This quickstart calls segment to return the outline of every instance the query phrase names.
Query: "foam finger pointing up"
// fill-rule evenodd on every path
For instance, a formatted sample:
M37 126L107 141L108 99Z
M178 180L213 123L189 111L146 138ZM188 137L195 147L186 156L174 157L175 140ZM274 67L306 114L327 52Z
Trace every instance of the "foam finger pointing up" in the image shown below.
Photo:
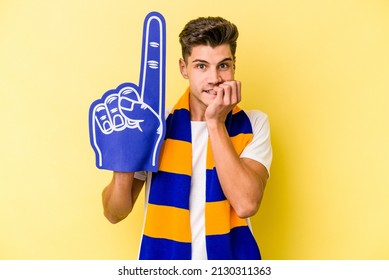
M141 99L145 103L151 106L154 110L159 111L159 101L163 96L165 88L165 54L166 28L164 19L162 15L156 12L151 12L145 19L144 23L141 64L140 83L139 83Z

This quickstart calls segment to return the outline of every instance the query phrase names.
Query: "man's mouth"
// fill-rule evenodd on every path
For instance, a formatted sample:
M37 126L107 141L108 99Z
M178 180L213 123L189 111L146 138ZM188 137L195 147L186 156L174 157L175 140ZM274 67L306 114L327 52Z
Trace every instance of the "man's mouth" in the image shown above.
M205 90L203 91L209 94L216 94L216 92L212 89L207 89L209 90Z

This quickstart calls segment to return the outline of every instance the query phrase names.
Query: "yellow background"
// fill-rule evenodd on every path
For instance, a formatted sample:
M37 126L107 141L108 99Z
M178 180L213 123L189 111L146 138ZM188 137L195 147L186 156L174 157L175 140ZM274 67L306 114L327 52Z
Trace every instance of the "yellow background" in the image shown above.
M389 1L382 0L313 1L309 0L173 1L85 1L1 0L0 5L0 156L0 259L132 259L137 257L143 209L143 196L131 216L120 224L112 225L102 216L101 191L111 178L110 172L98 170L94 164L94 153L88 142L88 106L106 91L124 82L137 82L139 78L140 51L143 20L147 13L154 10L161 12L167 20L167 105L171 106L187 85L178 72L179 46L177 36L186 21L199 16L220 15L236 23L240 30L237 55L237 78L243 81L243 108L259 108L268 114L271 122L274 157L271 176L260 211L253 219L253 227L265 259L389 259L389 108Z

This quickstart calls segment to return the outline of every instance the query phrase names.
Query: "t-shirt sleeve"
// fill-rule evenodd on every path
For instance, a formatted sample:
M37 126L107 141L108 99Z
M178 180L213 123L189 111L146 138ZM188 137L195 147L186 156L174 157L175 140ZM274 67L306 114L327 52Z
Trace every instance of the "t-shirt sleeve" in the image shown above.
M243 151L240 156L242 158L249 158L259 162L265 166L270 176L270 168L272 160L272 150L270 134L270 127L268 117L265 113L257 110L253 110L251 111L245 111L250 120L252 126L253 132L253 140L247 146Z
M135 172L134 177L135 178L142 181L145 181L147 177L147 172L145 171L138 171L140 172Z

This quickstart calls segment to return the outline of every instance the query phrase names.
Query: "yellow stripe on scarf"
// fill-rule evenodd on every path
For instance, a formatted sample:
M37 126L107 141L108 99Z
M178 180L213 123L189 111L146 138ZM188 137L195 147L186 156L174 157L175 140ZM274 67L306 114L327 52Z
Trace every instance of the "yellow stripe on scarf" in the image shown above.
M180 208L152 204L148 204L147 209L147 214L149 218L153 220L153 223L148 223L145 225L144 234L151 237L158 238L162 238L174 240L181 242L191 242L190 215L188 210ZM180 231L170 229L181 228ZM182 225L189 225L185 227ZM166 217L163 219L160 217Z
M183 141L172 139L166 139L161 149L161 153L170 156L162 157L161 160L159 170L172 173L182 174L186 175L191 176L192 163L187 158L191 158L192 146L190 142Z
M231 209L230 203L226 200L221 201L213 202L206 202L206 211L207 215L206 224L205 229L206 227L206 235L216 235L229 233L231 229L240 226L246 226L247 224L246 220L238 217L235 211ZM230 213L230 215L224 215L221 213Z

